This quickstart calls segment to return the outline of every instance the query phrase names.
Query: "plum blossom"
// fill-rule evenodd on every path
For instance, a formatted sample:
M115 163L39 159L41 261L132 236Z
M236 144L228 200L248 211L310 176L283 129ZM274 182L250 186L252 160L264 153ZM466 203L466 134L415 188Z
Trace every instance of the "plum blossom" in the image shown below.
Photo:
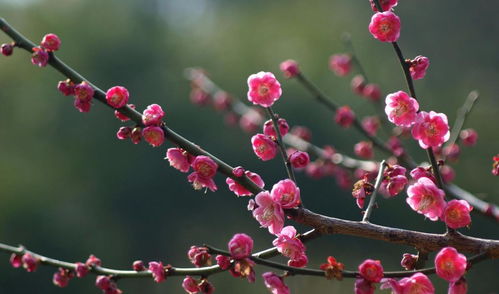
M293 181L289 179L285 179L280 181L274 185L271 191L271 196L274 201L280 204L282 208L287 209L294 208L298 206L301 202L300 195L300 190Z
M279 99L282 93L281 85L280 84L275 77L273 73L267 72L259 72L259 73L250 75L248 79L248 84L249 88L247 96L249 101L256 105L259 105L263 107L271 107L275 101Z
M347 54L335 54L330 57L329 62L329 66L330 68L336 75L341 76L345 76L349 74L351 70L352 66L351 56Z
M401 25L399 17L389 10L384 12L378 12L373 15L370 22L369 26L369 30L373 37L383 42L396 42L400 35L400 31Z
M451 247L445 247L440 250L437 254L435 258L435 266L437 275L442 278L450 282L455 282L459 280L463 276L466 271L467 265L467 259L464 255L459 253L455 248Z
M406 200L410 207L418 213L424 215L433 221L436 221L442 214L446 204L444 198L445 194L444 191L438 188L433 181L425 177L423 177L418 179L416 183L408 187L407 191L408 197Z
M292 226L287 226L282 229L280 233L276 234L277 238L272 243L277 249L281 254L289 258L290 258L290 264L293 260L298 261L302 260L305 253L305 247L301 240L296 237L297 233L296 229ZM303 264L304 267L307 264Z
M430 64L429 60L427 57L419 55L412 60L411 59L408 63L409 65L409 69L412 79L416 80L424 78L425 75L428 68Z
M271 234L275 234L280 233L283 227L284 221L284 213L282 208L279 202L274 201L274 200L268 191L263 191L256 195L255 201L258 206L257 208L253 210L253 216L255 217L262 227L268 228L268 229Z
M387 95L385 102L386 103L385 112L388 116L388 120L398 126L408 127L415 123L419 106L418 102L413 98L403 91L400 91Z
M378 260L366 259L363 263L358 266L359 272L361 276L361 277L370 282L376 283L380 282L384 275L383 270L383 268L380 261Z
M280 64L280 69L283 73L286 78L292 78L297 76L300 72L298 65L298 63L294 60L293 60L290 59L285 61Z
M229 177L225 180L230 190L236 194L238 196L249 196L253 194L253 193L248 190L233 179ZM249 171L245 171L244 174L259 187L263 188L265 184L261 177L257 174Z
M234 259L243 259L249 257L253 248L253 239L249 236L243 233L238 233L240 234L235 234L229 242L228 245L229 251L231 255Z
M271 139L263 134L255 134L251 139L252 146L253 150L255 153L261 160L266 161L273 159L276 156L277 152L277 144Z
M450 138L450 133L446 114L441 113L437 113L433 111L428 112L422 111L417 115L416 121L412 129L412 135L414 139L419 140L419 144L422 148L426 149L430 147L439 147Z
M433 285L430 279L425 275L421 273L416 273L411 276L404 278L398 281L394 279L390 278L386 278L381 281L381 285L380 289L392 289L392 293L397 294L409 294L413 293L422 294L434 294L435 290Z
M290 292L289 288L285 285L283 279L277 275L271 272L267 272L263 274L262 273L263 280L264 278L264 283L268 290L273 294L289 294Z

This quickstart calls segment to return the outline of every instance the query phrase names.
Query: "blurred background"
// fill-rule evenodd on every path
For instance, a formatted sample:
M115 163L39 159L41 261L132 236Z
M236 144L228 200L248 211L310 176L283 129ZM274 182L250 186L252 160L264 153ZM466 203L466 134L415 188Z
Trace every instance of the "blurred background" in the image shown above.
M373 109L366 100L350 93L350 78L338 78L327 68L330 54L346 52L341 40L342 33L349 32L370 80L379 84L385 94L405 88L405 81L391 46L374 40L366 28L372 14L368 1L223 0L111 1L0 0L0 16L37 44L45 33L55 33L62 38L62 48L57 55L102 89L117 85L126 85L140 111L153 102L164 106L168 126L234 166L241 165L260 174L269 188L286 175L279 157L269 162L257 160L248 141L252 135L225 125L222 117L211 109L197 107L189 102L190 83L182 76L185 67L200 66L207 70L213 80L235 96L245 98L247 76L262 70L274 72L281 81L284 94L274 108L293 125L307 125L313 132L312 141L318 145L332 144L340 151L352 155L353 144L362 139L356 130L343 130L333 122L333 115L314 101L296 81L283 79L278 67L281 61L292 58L299 62L304 73L340 104L350 104L359 117L372 114ZM173 169L163 160L168 144L154 149L143 143L136 145L116 139L115 132L122 125L106 107L97 102L90 113L81 114L73 107L72 99L59 94L55 86L63 77L52 68L34 68L26 51L15 49L14 55L0 60L0 241L11 245L22 244L36 252L67 261L84 261L91 252L101 258L106 267L127 269L136 258L146 261L158 260L177 266L190 266L185 254L191 245L207 243L222 248L235 233L244 232L255 238L255 250L269 248L273 239L266 229L260 229L246 208L248 198L236 198L226 187L224 178L217 175L218 193L194 191L183 174ZM452 0L401 1L396 11L403 21L400 44L407 58L422 54L430 58L431 64L426 78L415 83L422 108L446 113L451 123L470 90L476 89L482 94L466 125L479 131L478 144L473 148L463 148L460 160L452 165L456 172L455 183L488 201L499 203L499 182L491 173L491 158L499 152L498 118L499 110L499 41L498 2L478 0L471 5L458 5ZM399 261L403 252L415 252L410 248L346 236L327 236L307 244L310 267L318 267L331 254L353 270L366 258L382 259L385 270L400 270ZM34 274L10 267L6 253L0 268L0 293L99 293L92 277L72 280L66 289L55 288L51 281L54 268L42 267ZM298 180L306 207L320 213L353 220L361 218L350 191L340 190L332 177L314 181L300 172ZM381 200L371 220L377 224L442 233L442 222L432 223L409 209L402 194L391 200ZM471 293L499 293L499 260L477 264L467 276ZM353 280L340 282L308 277L294 277L286 280L293 293L352 293ZM210 278L219 293L265 293L261 275L266 269L258 266L255 286L224 273ZM173 277L160 285L148 280L121 280L118 285L126 293L183 293L180 277ZM474 214L471 229L461 230L473 236L499 239L499 225L488 218ZM408 139L407 144L417 160L426 161L426 153ZM447 283L435 276L431 277L440 294L446 292ZM0 43L12 41L0 33Z

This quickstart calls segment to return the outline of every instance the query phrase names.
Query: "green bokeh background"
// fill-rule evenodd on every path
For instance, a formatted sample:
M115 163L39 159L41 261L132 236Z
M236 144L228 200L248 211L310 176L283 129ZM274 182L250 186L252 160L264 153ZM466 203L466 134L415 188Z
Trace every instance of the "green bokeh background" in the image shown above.
M293 125L307 125L313 130L313 142L319 145L332 144L339 150L351 155L353 143L362 139L356 131L341 129L333 123L332 114L318 104L293 80L285 81L277 70L279 63L288 58L297 59L305 74L341 104L350 104L359 116L371 114L374 108L350 92L349 78L338 78L329 71L327 61L331 54L345 51L339 37L344 31L351 34L358 54L371 80L379 84L385 93L405 89L405 82L391 46L374 40L366 29L372 13L368 1L323 0L309 1L280 0L268 1L179 0L159 1L0 0L0 15L36 43L45 33L52 32L60 35L63 44L58 56L104 90L114 85L125 85L131 93L131 100L141 110L151 103L159 103L167 110L166 120L170 127L232 165L242 165L262 175L268 187L285 176L281 161L262 162L256 159L249 143L250 134L225 126L222 118L210 109L196 107L189 103L189 83L183 78L183 68L203 66L217 83L238 97L245 97L247 76L260 70L276 72L285 92L274 108ZM184 175L171 168L162 160L167 146L154 149L144 144L134 145L116 140L115 133L120 124L108 109L97 102L90 113L81 114L73 108L71 99L58 94L56 84L63 77L52 69L31 66L27 52L17 49L12 57L0 59L0 240L9 244L23 244L35 251L61 260L82 261L91 253L101 257L105 266L128 269L134 259L158 260L178 266L189 266L185 253L190 245L208 243L222 248L234 233L244 232L254 237L256 251L269 247L273 238L257 224L246 210L247 199L238 199L226 189L223 177L217 175L218 193L205 193L192 190ZM480 132L476 148L462 148L462 158L455 165L457 184L488 200L499 204L499 182L491 174L491 157L499 152L498 117L499 111L499 41L498 2L482 0L457 4L450 0L402 1L396 11L403 23L400 44L407 58L421 54L430 57L431 63L427 78L415 82L422 108L445 112L451 121L470 90L478 89L482 96L466 123ZM307 245L311 268L317 266L332 254L353 270L365 258L381 259L386 270L398 270L401 254L413 249L380 242L345 236L326 236ZM92 278L73 280L65 290L56 288L50 283L54 268L42 267L34 274L10 268L5 254L0 269L0 293L98 293ZM298 180L306 206L316 212L353 220L361 217L348 191L339 190L333 179L312 180L299 173ZM432 223L409 209L401 195L390 201L382 200L372 219L376 224L441 233L443 223ZM352 281L339 282L309 277L294 277L286 280L293 293L352 293ZM471 293L499 293L499 261L486 261L476 266L468 275ZM211 278L219 293L265 293L260 274L267 270L258 266L255 286L221 273ZM123 280L118 284L127 293L182 293L180 277L174 277L159 285L149 280ZM474 236L499 239L498 224L475 213L471 230L462 230ZM425 153L410 141L413 157L425 161ZM433 275L438 294L446 292L446 283ZM0 42L11 42L6 35L0 34Z

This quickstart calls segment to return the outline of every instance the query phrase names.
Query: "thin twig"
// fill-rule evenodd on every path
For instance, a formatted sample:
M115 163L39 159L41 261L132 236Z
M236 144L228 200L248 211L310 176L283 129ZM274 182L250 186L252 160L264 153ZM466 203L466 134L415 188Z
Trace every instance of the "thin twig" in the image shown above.
M278 122L278 119L276 115L273 111L271 107L267 107L266 110L270 117L272 121L274 129L276 133L277 143L284 163L289 179L290 179L297 184L292 166L288 156L287 157L286 149L285 145L284 145Z
M456 143L460 133L464 125L469 113L471 112L476 102L478 101L479 95L478 91L474 90L469 93L462 107L458 111L457 116L452 129L449 141L445 145L450 146Z
M384 159L380 164L380 165L377 177L375 184L373 193L372 194L367 208L365 212L363 217L362 222L368 222L376 201L376 197L380 187L383 180L383 176L385 167L386 167L386 163Z

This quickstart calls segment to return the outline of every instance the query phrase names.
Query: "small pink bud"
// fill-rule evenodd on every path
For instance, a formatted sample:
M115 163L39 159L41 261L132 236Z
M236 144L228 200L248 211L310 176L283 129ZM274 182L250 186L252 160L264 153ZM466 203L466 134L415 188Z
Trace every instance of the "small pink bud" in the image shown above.
M353 112L349 106L343 106L337 109L335 119L336 123L343 127L347 128L351 126L354 122L355 116Z
M202 106L207 105L210 101L210 95L206 92L200 88L196 87L192 89L190 93L190 100L193 104Z
M354 153L358 156L365 159L369 159L373 158L374 155L372 142L368 141L362 141L354 145Z
M20 268L18 267L22 266L22 256L15 253L12 253L12 254L9 261L12 266L12 267L16 268Z
M160 127L156 126L146 126L142 131L142 136L146 142L147 141L152 147L157 147L162 145L165 139L165 136L163 131Z
M110 277L102 275L100 275L96 277L96 281L95 283L96 287L102 290L106 290L110 288L111 286L111 281Z
M141 141L142 137L142 128L137 126L138 127L133 128L130 137L133 144L137 144Z
M379 100L381 97L381 91L378 85L374 84L368 84L363 88L362 95L364 97L374 102L379 101Z
M250 196L254 193L252 193L233 179L229 177L225 180L229 187L229 190L233 191L237 196ZM265 184L264 183L264 182L258 174L250 172L251 171L246 171L245 174L251 181L255 183L258 187L263 188Z
M465 278L463 277L461 277L458 281L454 282L451 282L449 285L448 294L467 294L468 290L467 282Z
M48 64L49 56L48 52L43 49L44 48L39 47L35 47L31 50L33 50L33 52L31 60L32 64L36 65L40 67L44 67Z
M102 266L101 265L101 260L92 254L93 255L90 255L85 264L90 267Z
M275 77L273 73L267 72L259 72L259 73L250 75L248 79L248 86L249 88L247 96L249 101L256 105L259 105L263 107L271 107L275 101L279 99L282 93L281 85L280 84Z
M453 168L448 165L444 165L440 167L440 174L441 172L442 179L444 182L445 183L449 183L453 181L455 177L455 173L453 169Z
M460 228L471 225L471 219L470 212L472 211L473 207L469 205L468 201L462 200L455 200L455 199L448 202L446 206L442 215L442 219L448 227L455 229Z
M94 89L86 82L84 81L74 87L74 94L76 98L82 102L90 102L93 96L94 96Z
M182 284L183 289L188 293L191 294L197 293L201 290L196 280L190 276L186 276L183 281Z
M157 104L150 104L144 111L142 116L142 120L144 124L144 125L148 126L153 125L159 125L161 122L165 114L161 107Z
M407 253L404 253L401 261L401 265L404 269L408 270L412 270L415 269L415 266L419 256Z
M92 105L90 101L83 101L77 98L75 98L74 103L74 107L79 110L79 112L85 113L90 111L91 105Z
M180 148L169 148L167 151L166 156L171 166L180 171L185 173L189 171L191 163L189 161L189 154L184 150Z
M304 168L309 164L310 160L310 158L307 152L300 151L296 151L290 155L289 159L291 163L292 166L297 169Z
M262 121L262 117L260 113L254 109L251 109L251 110L247 112L242 116L241 117L239 121L239 126L245 131L249 133L254 133Z
M224 91L217 91L214 96L213 101L213 105L216 110L220 111L224 111L229 109L232 103L232 99L228 93Z
M290 59L285 61L280 64L280 69L283 73L286 78L292 78L297 76L300 72L298 65L299 64L295 61Z
M138 271L137 272L146 270L144 263L142 260L137 260L133 262L132 267L134 271Z
M455 282L459 280L464 274L466 272L467 262L466 256L458 252L455 248L451 247L445 247L438 252L435 258L435 266L437 275L442 278L450 282Z
M390 138L386 144L387 147L392 151L395 156L399 156L403 154L404 154L405 151L403 147L401 142L398 137L394 136L390 137Z
M400 35L400 29L401 25L399 17L389 10L384 12L378 12L374 14L369 25L369 30L373 37L383 42L396 42Z
M300 138L305 141L309 142L311 140L312 136L310 129L304 126L295 126L291 129L290 133Z
M197 267L209 266L212 264L211 257L206 247L191 246L187 254L192 264L193 264Z
M63 288L67 286L71 277L69 271L63 268L59 268L57 272L54 273L53 278L53 284L59 287Z
M1 54L5 56L9 56L12 55L14 47L13 44L12 44L5 43L1 45L0 50Z
M107 90L106 94L106 98L107 102L111 107L116 108L120 108L125 106L129 99L129 94L128 90L124 87L120 86L116 86Z
M25 268L27 272L32 272L36 271L39 261L39 260L29 253L26 253L22 256L21 261L22 259L23 268Z
M216 258L217 263L222 270L225 270L229 268L231 264L231 261L229 257L222 255L217 255Z
M251 140L252 146L254 152L261 160L266 161L273 159L276 156L277 152L277 144L267 136L263 134L257 134L253 136Z
M243 233L238 233L240 234L235 234L228 244L228 248L231 255L234 259L243 259L249 257L253 248L253 239L249 236Z
M469 128L469 129L462 130L460 133L460 137L462 141L463 145L468 146L472 146L476 144L478 137L478 136L477 132L473 129Z
M380 261L378 260L366 259L363 263L359 265L358 270L359 268L359 274L365 279L370 282L376 283L380 282L384 274L383 272L383 268Z
M115 117L121 121L124 122L128 121L129 119L128 117L117 110L115 110L114 113ZM134 104L128 104L129 107L133 109L135 109L136 108Z
M425 77L426 73L427 70L430 64L428 57L422 56L421 55L416 57L408 62L409 66L409 70L412 78L415 80L421 79Z
M42 46L41 47L50 52L52 51L56 51L60 48L61 42L60 38L56 35L54 34L46 34L43 38L40 44Z
M165 280L166 279L166 275L164 267L162 262L149 262L149 271L151 271L153 278L156 283L159 283Z
M264 123L263 130L264 134L272 139L276 140L277 138L277 134L274 127L273 122L271 119ZM277 123L278 125L281 136L285 136L288 132L289 130L289 126L287 122L284 118L279 118Z
M447 157L445 158L450 161L457 161L459 157L460 153L460 149L459 145L455 144L453 144L445 146L442 150L443 155Z
M329 66L330 68L336 75L341 76L345 76L349 74L351 70L352 67L351 56L347 54L335 54L330 57L329 62Z
M242 166L238 166L238 167L233 168L232 173L234 176L238 177L242 177L244 174L245 170Z
M67 79L67 80L59 82L57 88L64 96L67 96L74 95L74 90L75 86L73 82L69 79Z
M398 0L379 0L379 2L381 6L383 11L387 11L398 4ZM372 10L375 12L378 12L378 10L375 4L374 0L370 0Z
M371 136L376 136L377 130L378 130L380 125L380 121L378 117L376 116L368 116L363 119L361 124L362 124L363 129Z
M87 275L89 271L89 267L83 263L79 262L75 263L75 269L76 275L78 278L82 278L86 276Z
M129 138L130 138L132 130L130 127L120 127L120 129L118 130L116 135L119 140L123 140Z
M351 81L351 87L353 92L358 95L363 95L365 86L365 80L363 76L361 75L357 75L353 77Z

